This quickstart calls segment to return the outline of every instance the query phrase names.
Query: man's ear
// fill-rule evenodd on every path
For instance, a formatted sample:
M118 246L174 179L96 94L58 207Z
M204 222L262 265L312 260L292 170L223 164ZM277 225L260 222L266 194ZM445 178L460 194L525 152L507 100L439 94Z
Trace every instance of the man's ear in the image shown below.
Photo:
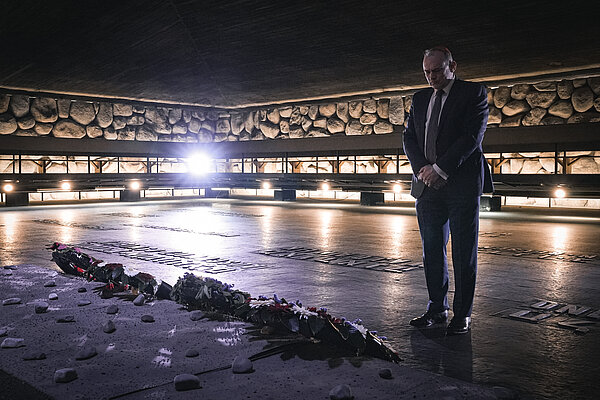
M456 69L457 65L457 63L453 60L449 63L449 67L450 71L454 73Z

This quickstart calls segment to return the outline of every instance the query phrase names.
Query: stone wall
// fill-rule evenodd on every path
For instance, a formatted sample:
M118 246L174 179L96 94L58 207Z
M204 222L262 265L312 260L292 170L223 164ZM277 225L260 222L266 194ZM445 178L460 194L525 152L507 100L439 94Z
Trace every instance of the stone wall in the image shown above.
M113 140L196 142L211 142L320 137L335 135L355 135L386 134L402 131L411 103L411 95L370 98L350 101L326 102L319 104L300 104L249 110L217 110L213 109L169 106L162 107L149 104L128 104L113 102L30 96L21 94L0 94L0 134L24 136L51 136L76 139L86 137ZM592 122L600 122L600 77L593 78L501 86L488 91L490 110L489 126L505 127Z

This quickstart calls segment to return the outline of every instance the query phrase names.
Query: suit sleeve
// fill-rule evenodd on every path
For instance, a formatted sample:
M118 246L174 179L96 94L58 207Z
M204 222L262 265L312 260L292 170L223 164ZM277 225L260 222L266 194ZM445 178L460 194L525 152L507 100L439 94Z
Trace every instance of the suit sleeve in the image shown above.
M482 143L487 124L489 111L488 106L486 88L482 85L478 84L472 87L468 94L469 97L462 125L462 131L459 137L437 161L436 164L445 172L451 177L467 158L475 151L481 148Z
M404 152L407 156L414 174L416 176L417 176L421 168L431 163L426 159L423 149L419 145L416 132L415 121L415 98L413 97L406 128L403 137L403 142Z

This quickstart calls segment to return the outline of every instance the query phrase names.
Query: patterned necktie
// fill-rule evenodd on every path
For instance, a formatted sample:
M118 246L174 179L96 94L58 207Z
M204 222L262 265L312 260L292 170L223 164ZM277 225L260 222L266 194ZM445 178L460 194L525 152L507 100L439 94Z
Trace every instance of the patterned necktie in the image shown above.
M428 161L430 161L432 164L436 162L436 143L438 131L438 125L441 108L442 99L443 91L438 89L435 94L435 98L428 125L427 126L426 138L425 151L425 155Z

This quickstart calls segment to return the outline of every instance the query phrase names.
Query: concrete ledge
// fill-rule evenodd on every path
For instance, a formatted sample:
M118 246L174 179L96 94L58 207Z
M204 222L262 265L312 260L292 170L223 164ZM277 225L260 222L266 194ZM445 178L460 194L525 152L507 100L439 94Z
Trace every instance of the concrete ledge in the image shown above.
M5 193L5 200L6 198L5 204L7 207L24 206L28 206L29 204L29 200L28 193L26 192L20 192L16 193Z
M275 190L274 193L274 200L281 201L295 201L296 199L296 190L288 189L283 189L281 190Z
M123 202L131 202L140 201L141 197L140 192L139 190L122 190L124 191L120 191L120 201Z
M230 190L215 190L210 188L206 188L205 191L204 197L207 198L229 198L230 194Z
M382 192L361 192L360 197L360 204L369 206L382 205L384 204L384 193Z

